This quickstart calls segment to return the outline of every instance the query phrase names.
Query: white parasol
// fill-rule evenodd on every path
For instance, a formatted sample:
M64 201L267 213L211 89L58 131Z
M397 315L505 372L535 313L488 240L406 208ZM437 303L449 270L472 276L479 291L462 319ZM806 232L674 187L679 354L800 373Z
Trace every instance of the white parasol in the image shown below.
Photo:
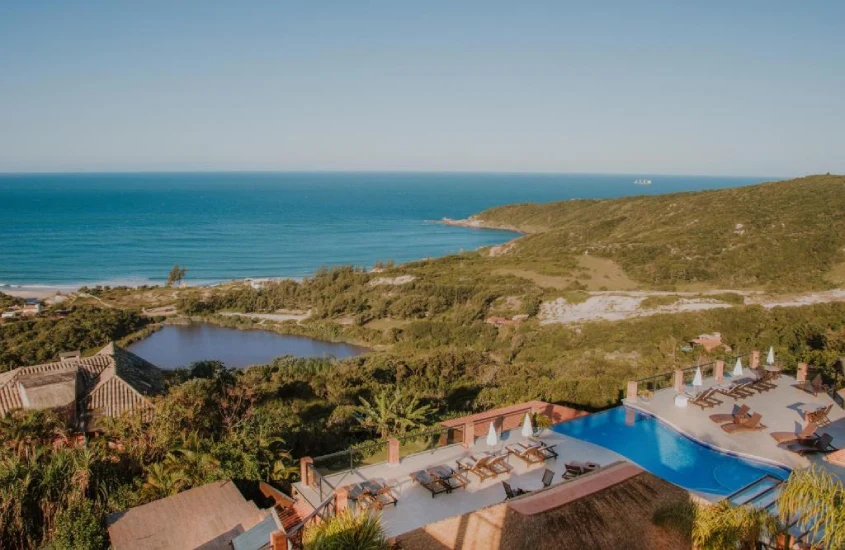
M521 432L522 436L527 438L533 435L533 429L530 418L527 412L525 415L524 421Z

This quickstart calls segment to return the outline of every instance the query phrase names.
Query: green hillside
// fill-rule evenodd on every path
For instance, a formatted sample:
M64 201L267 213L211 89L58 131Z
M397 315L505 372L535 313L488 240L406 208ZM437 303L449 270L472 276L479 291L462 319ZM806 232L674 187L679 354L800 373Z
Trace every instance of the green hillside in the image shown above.
M657 286L698 283L734 288L810 289L832 287L831 271L845 259L845 176L825 175L730 189L604 200L576 200L539 205L524 204L501 207L481 213L477 218L491 225L510 225L529 233L513 250L514 259L555 258L586 253L612 259L620 264L628 275L644 284Z

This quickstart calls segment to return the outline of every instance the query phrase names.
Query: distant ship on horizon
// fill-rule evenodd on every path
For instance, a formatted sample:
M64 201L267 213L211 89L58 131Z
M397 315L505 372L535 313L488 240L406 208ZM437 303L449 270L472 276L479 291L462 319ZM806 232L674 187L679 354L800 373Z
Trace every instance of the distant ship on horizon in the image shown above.
M636 179L635 181L634 179L634 184L639 185L650 185L652 184L652 180L648 179Z

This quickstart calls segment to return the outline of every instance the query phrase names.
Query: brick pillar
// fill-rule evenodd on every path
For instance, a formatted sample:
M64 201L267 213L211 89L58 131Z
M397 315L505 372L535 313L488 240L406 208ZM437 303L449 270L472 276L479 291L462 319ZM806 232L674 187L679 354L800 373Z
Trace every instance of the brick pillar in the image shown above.
M396 438L392 438L388 440L388 464L393 465L398 465L400 460L399 453L400 443Z
M751 369L758 369L760 365L760 351L756 350L754 350L751 355L751 359L750 366Z
M716 382L720 383L724 382L724 371L725 363L721 360L717 360L715 364L714 370L714 374Z
M679 392L683 392L685 384L684 383L684 374L682 370L676 369L674 372L673 385L674 389Z
M271 533L270 540L271 546L271 550L289 550L288 540L283 531L276 531Z
M308 465L313 465L313 459L310 457L302 457L300 460L300 475L301 481L307 486L312 486L313 482L311 470Z
M474 422L466 422L464 426L463 443L462 442L463 447L467 448L471 448L474 444L475 437L474 434Z
M341 487L335 490L335 513L339 514L348 508L349 504L348 487Z
M638 381L630 381L627 383L627 387L626 396L627 400L631 402L636 403L638 399Z
M807 380L808 368L808 363L799 363L796 376L796 381L800 383L800 382L804 382Z

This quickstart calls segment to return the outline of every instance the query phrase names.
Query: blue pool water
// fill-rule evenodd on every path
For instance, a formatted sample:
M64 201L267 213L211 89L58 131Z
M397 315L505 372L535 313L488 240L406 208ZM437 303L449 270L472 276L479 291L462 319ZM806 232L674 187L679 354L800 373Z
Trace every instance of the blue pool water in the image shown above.
M653 418L621 407L590 415L555 425L552 429L556 432L607 448L627 458L653 474L686 489L721 496L726 496L767 474L783 479L788 475L787 470L728 455L700 444L682 435Z

